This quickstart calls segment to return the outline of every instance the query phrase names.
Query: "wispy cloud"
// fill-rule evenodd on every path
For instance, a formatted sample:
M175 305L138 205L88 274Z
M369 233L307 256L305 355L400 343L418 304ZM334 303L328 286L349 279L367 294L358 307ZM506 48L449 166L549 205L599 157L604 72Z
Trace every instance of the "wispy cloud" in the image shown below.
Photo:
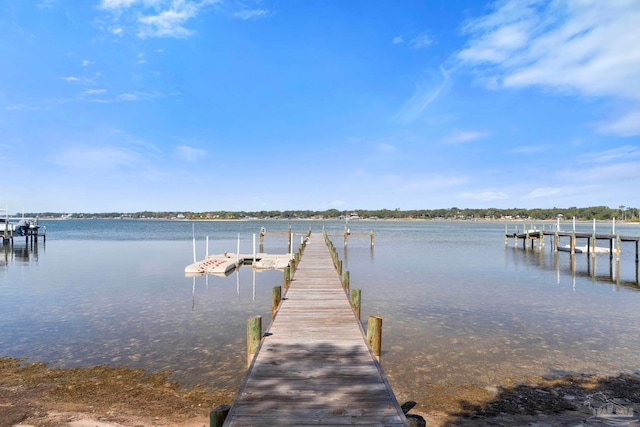
M160 92L147 92L135 91L137 92L123 93L119 94L114 97L96 97L89 99L93 102L100 103L110 103L125 102L144 101L151 100L159 98L163 96ZM103 89L96 89L91 92L91 90L83 92L83 95L100 95L106 93L107 91Z
M64 80L70 82L75 82L80 81L80 78L73 76L67 76L65 77L60 77L61 80Z
M488 133L483 131L471 131L455 130L449 135L443 139L443 142L450 144L459 144L468 143L488 136Z
M193 34L193 30L187 28L187 23L194 18L207 6L218 2L220 0L102 0L99 8L111 12L114 24L109 27L110 32L122 36L128 26L140 38L166 37L173 38L186 38Z
M404 42L404 40L402 36L396 36L392 39L392 43L395 44L403 44Z
M386 143L382 143L378 145L378 150L383 153L393 153L397 151L397 147L394 145Z
M628 112L619 117L613 119L608 122L601 122L597 124L597 127L600 132L607 134L613 134L627 137L632 136L640 135L640 108Z
M432 44L434 42L433 41L430 37L425 34L420 34L409 41L409 46L415 49L421 49L426 47Z
M523 146L515 147L507 151L507 153L514 154L532 154L541 153L547 151L553 147L550 145L529 145L527 146Z
M550 197L559 195L563 190L559 187L540 187L536 188L528 193L522 198L526 199L534 199Z
M442 75L441 81L435 86L431 85L427 86L418 85L414 94L402 107L398 113L394 117L394 119L400 122L407 123L412 122L420 118L427 107L434 102L446 87L449 81L449 73L442 67L440 67L441 77Z
M264 9L243 9L243 10L233 13L233 17L238 19L245 20L256 19L266 17L269 15L269 11Z
M582 156L582 160L591 163L611 163L617 161L627 161L631 159L640 159L640 147L627 145L598 152L587 153Z
M602 97L615 101L632 102L631 111L599 125L600 131L626 136L639 135L640 131L637 119L640 115L640 87L637 83L637 77L640 73L640 54L637 48L640 44L640 3L632 1L576 1L505 0L495 3L491 13L469 21L463 26L463 32L470 36L466 47L456 54L460 63L472 67L494 86L517 88L536 86L552 89L562 93Z
M185 161L194 162L203 158L206 154L206 150L200 149L185 145L182 145L175 148L174 153L176 157L180 159Z
M100 95L105 93L108 91L105 89L88 89L84 91L83 90L82 95L92 96L95 95Z

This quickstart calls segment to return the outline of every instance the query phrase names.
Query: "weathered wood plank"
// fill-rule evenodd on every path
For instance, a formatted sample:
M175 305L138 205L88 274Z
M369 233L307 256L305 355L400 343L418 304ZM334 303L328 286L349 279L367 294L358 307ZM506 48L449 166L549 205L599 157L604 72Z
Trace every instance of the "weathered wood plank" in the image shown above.
M226 420L224 426L278 426L333 425L406 426L407 422L380 365L368 347L360 322L352 308L322 236L314 233L311 238L278 311L268 330Z

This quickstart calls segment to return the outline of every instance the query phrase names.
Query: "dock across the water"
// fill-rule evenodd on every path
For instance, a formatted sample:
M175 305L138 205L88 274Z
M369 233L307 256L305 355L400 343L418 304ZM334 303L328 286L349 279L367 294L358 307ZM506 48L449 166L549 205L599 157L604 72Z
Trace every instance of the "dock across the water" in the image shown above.
M374 352L381 342L365 335L359 320L359 310L354 309L347 296L341 270L341 263L337 263L322 235L315 232L305 244L304 256L294 258L295 275L287 282L287 275L294 273L285 272L285 294L276 300L273 319L265 334L261 332L261 319L251 319L247 330L258 329L258 335L249 333L248 341L250 366L244 381L231 408L221 419L226 419L222 425L216 411L212 412L211 426L247 426L365 425L370 426L405 426L409 425Z
M579 232L575 231L575 223L572 231L560 231L557 224L554 230L545 230L543 225L542 229L532 226L524 226L522 231L509 232L507 223L505 226L505 246L510 238L514 238L514 245L521 241L524 248L529 244L533 247L536 241L539 247L544 247L545 237L552 238L553 249L555 252L559 251L570 252L572 255L578 253L586 253L594 256L598 254L608 254L613 259L614 253L618 259L622 251L622 243L633 243L635 246L635 262L639 263L639 248L640 236L626 236L619 233L596 233L594 221L593 232ZM596 245L597 241L606 241L609 247L601 247ZM569 244L561 246L560 242L561 238L569 238ZM577 239L582 239L586 240L586 245L582 246L577 245Z

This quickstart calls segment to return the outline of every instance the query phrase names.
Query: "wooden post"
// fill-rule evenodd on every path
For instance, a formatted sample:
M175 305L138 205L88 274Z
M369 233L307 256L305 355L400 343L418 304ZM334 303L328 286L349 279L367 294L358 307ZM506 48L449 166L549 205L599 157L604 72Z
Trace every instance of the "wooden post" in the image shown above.
M262 334L262 320L261 316L254 316L248 320L247 325L247 366L250 366L254 356L259 346L261 340Z
M367 339L370 346L374 354L378 360L380 360L381 352L382 318L377 316L369 316L367 326Z
M508 244L508 224L509 223L505 222L505 246L509 245Z
M620 261L621 245L621 237L619 233L618 233L616 237L616 260Z
M349 280L350 282L350 275L349 271L343 271L342 274L342 283L346 293L348 294L350 285Z
M372 229L371 234L371 246L373 249L374 245L374 241L375 237L374 235L374 232Z
M210 413L210 427L222 427L227 416L231 408L229 405L220 405L212 410Z
M361 290L359 289L351 289L351 304L353 307L357 316L358 320L360 319L361 311Z
M594 257L595 257L596 253L596 234L594 230L592 237L591 256Z
M291 230L291 226L289 223L288 232L288 253L291 253L292 251L292 239Z
M422 416L415 414L405 414L406 418L410 427L426 427L426 421Z
M571 235L570 246L570 252L572 256L575 255L575 245L576 243L575 230L573 230Z
M282 298L282 287L280 286L274 286L272 290L272 319L276 318L275 317L275 314L278 308Z
M288 266L287 265L284 269L284 277L283 282L284 288L286 291L289 287L290 279L290 267Z
M342 260L338 260L338 264L337 271L339 276L343 275L342 274Z
M609 239L609 248L610 262L613 258L613 239L611 236Z

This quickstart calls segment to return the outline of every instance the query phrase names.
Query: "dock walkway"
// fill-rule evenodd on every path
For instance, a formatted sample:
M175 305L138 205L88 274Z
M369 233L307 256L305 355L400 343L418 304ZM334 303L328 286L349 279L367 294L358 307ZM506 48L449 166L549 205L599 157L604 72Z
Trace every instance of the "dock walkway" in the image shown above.
M223 426L292 426L325 425L408 426L407 421L380 365L368 346L359 321L349 302L321 233L313 233L273 322L265 335Z

